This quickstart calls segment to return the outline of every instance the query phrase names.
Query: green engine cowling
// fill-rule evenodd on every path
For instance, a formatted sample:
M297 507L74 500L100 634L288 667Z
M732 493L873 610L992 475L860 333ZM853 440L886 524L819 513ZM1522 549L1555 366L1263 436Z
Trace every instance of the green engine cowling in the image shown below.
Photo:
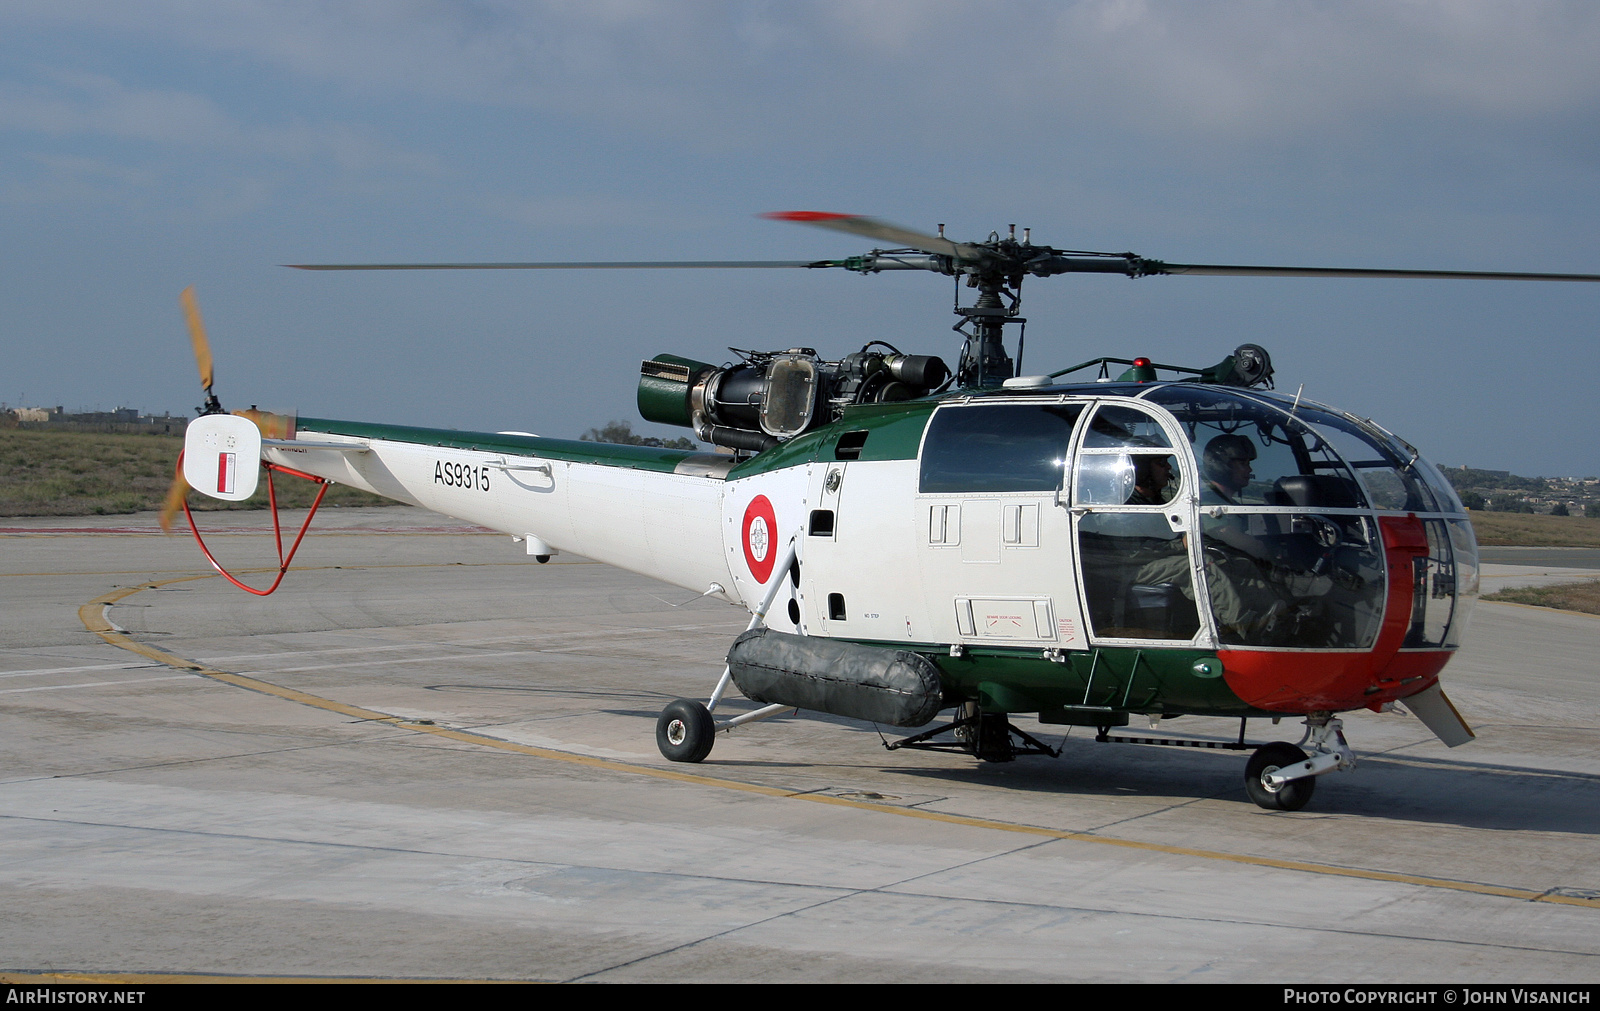
M668 354L661 354L642 363L637 396L638 408L643 420L680 427L694 428L694 421L690 395L695 385L717 367L710 364Z

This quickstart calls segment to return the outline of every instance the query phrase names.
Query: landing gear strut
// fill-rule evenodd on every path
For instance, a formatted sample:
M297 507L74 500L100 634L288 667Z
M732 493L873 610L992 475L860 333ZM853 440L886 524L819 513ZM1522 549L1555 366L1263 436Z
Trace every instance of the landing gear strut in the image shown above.
M687 699L679 699L669 704L659 716L656 731L658 748L663 756L673 762L698 763L704 760L712 750L717 732L795 711L794 707L780 704L769 705L718 723L712 715L732 682L730 669L726 664L707 704ZM747 630L762 625L778 591L789 579L779 578L773 581L747 626ZM780 573L790 572L796 563L797 545L791 538L782 561L773 571ZM706 594L723 591L719 584L712 583Z

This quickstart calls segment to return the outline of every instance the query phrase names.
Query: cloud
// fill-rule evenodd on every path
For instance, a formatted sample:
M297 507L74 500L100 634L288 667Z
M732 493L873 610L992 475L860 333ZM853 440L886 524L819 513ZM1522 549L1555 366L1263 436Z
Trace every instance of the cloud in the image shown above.
M207 217L230 217L261 209L288 183L288 175L309 171L361 177L436 176L443 170L437 157L406 150L381 138L373 127L336 120L313 122L291 116L254 124L230 114L209 96L171 88L133 87L104 74L51 69L39 73L31 83L0 82L0 154L12 153L4 198L11 203L115 200L136 193L149 194L167 187ZM85 141L95 149L92 158L74 152Z
M194 94L157 89L132 90L103 75L49 70L43 81L30 85L0 84L0 130L23 130L57 136L87 134L165 144L206 145L237 140L239 128L207 98Z
M118 194L149 189L159 182L159 174L145 167L121 165L105 158L31 153L0 176L0 201L19 209L62 204L83 205L100 203Z
M424 101L510 108L716 140L821 128L869 137L890 125L899 135L937 137L1054 122L1063 130L1087 128L1229 145L1307 140L1369 124L1434 116L1520 120L1593 115L1600 102L1600 8L1588 3L1494 3L1469 0L1334 3L1086 1L1071 3L928 3L921 0L831 0L800 4L608 0L604 2L406 2L331 4L302 0L226 4L154 0L131 7L20 3L0 13L0 24L59 26L138 35L200 53L225 54L371 102L407 95ZM204 107L146 110L144 115L202 116Z

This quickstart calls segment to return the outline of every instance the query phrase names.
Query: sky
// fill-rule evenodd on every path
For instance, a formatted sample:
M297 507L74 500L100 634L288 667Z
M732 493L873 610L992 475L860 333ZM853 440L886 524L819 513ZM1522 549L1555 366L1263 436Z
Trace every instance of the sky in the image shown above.
M972 240L1016 222L1041 243L1191 262L1600 273L1600 5L1531 0L928 2L493 2L99 2L7 0L0 24L0 402L186 412L201 400L177 295L195 284L213 343L221 401L321 417L572 437L615 418L660 435L684 434L636 419L638 361L660 352L724 363L730 348L812 347L834 359L876 339L955 362L950 279L915 272L863 277L841 271L306 273L278 265L301 262L839 258L868 250L870 241L758 218L763 211L802 209L864 214ZM1281 389L1376 419L1437 462L1552 476L1600 476L1600 284L1254 278L1070 276L1026 282L1027 373L1105 355L1209 366L1247 340L1272 352Z

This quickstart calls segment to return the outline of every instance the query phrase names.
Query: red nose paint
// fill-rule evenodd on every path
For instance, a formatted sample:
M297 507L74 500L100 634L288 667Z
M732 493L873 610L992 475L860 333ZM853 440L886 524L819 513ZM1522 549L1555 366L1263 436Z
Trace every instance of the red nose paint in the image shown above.
M1426 532L1421 520L1414 515L1378 517L1387 558L1388 595L1379 634L1371 650L1330 651L1253 649L1222 649L1217 652L1224 665L1226 683L1242 701L1269 711L1298 712L1380 707L1383 703L1408 696L1431 685L1454 651L1446 649L1400 651L1412 618L1415 557L1428 553Z

